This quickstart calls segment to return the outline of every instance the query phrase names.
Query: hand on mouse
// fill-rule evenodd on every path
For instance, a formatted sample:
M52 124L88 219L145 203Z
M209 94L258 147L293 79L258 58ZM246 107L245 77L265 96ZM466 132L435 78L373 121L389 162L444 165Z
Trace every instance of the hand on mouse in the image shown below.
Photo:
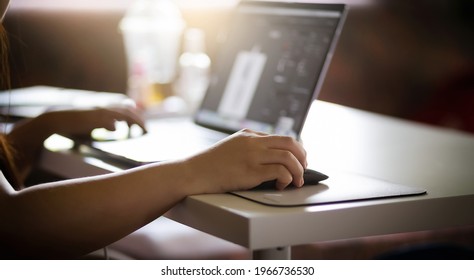
M248 130L242 130L223 140L210 149L190 158L186 163L188 166L186 170L191 173L186 174L197 184L190 184L201 189L191 190L191 193L209 193L224 192L249 189L265 181L276 180L276 189L282 189L291 184L299 187L304 184L303 175L306 165L306 152L300 143L291 137L264 134Z

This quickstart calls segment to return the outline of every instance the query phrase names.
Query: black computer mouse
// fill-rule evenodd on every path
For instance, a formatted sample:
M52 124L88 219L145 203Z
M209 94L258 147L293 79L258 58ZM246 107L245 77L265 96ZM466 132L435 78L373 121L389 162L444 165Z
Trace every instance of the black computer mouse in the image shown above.
M321 181L325 180L329 178L330 177L320 172L310 169L306 169L303 176L304 178L304 186L309 185L315 185L319 183ZM253 190L275 190L276 180L272 180L270 181L266 181L252 189Z

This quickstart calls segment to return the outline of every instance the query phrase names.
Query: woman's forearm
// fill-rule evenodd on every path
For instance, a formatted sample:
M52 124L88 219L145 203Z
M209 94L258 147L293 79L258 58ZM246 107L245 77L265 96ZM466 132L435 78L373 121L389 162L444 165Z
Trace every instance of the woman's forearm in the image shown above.
M43 147L43 142L55 132L48 124L48 115L43 115L36 118L23 120L16 124L11 132L7 136L8 140L15 152L14 158L15 162L14 164L22 177L20 180L23 181L28 174L31 166L35 164Z
M14 194L14 198L5 204L11 209L2 209L2 213L14 213L8 223L1 225L8 229L10 236L1 240L8 240L13 251L20 252L27 252L34 257L35 252L44 257L45 252L50 253L50 257L72 257L84 254L113 242L141 227L165 213L174 205L188 195L193 187L191 179L186 176L186 162L172 162L164 164L156 164L114 174L76 180L70 180L36 186L30 189L25 189Z

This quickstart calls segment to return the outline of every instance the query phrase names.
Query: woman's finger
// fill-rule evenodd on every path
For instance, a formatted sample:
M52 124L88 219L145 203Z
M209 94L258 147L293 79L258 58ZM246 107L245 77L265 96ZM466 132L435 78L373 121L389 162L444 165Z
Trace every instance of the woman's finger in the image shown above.
M109 116L113 118L116 120L123 121L127 122L128 126L135 124L139 126L145 132L147 131L145 125L145 123L142 117L134 110L128 107L114 107L112 108L106 108L104 109L112 115Z
M279 164L284 166L288 171L294 179L293 184L297 186L300 186L303 177L304 171L303 167L294 154L287 150L270 149L265 152L266 156L263 156L262 163L265 164Z

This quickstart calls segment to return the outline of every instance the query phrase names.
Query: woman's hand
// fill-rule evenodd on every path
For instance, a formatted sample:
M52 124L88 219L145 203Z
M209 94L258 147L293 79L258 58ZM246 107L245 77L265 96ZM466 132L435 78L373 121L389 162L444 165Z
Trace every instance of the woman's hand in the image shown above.
M55 133L71 137L90 137L92 130L99 128L104 128L110 130L115 130L115 121L123 121L127 122L129 126L135 124L141 127L145 131L144 121L134 109L129 107L109 107L105 108L79 109L51 111L44 113L36 118L23 120L16 124L12 131L7 136L14 149L17 151L14 165L18 168L22 180L26 177L31 167L36 161L43 146L43 142L51 135Z
M142 128L143 131L146 132L144 121L140 115L133 109L129 107L104 107L102 108L80 109L53 111L43 114L46 121L52 132L73 137L89 137L93 129L100 128L104 128L111 131L115 130L115 123L118 121L123 121L127 123L129 127L135 124Z
M203 189L190 190L191 193L212 193L248 189L253 187L265 181L276 180L276 189L283 189L290 184L300 187L304 184L303 177L304 170L307 166L305 150L299 142L290 137L271 135L256 132L249 130L242 130L218 143L210 149L189 159L189 165L188 172L196 175L191 175L190 179L196 183L197 188L203 187Z

